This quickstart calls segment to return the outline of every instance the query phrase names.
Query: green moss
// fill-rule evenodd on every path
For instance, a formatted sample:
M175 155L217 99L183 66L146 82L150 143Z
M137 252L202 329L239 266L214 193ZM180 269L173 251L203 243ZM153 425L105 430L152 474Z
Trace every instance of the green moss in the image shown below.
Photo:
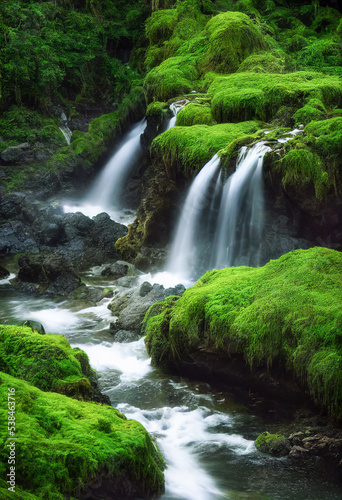
M214 17L209 21L206 28L209 38L209 48L203 62L203 67L207 70L212 70L229 73L236 71L243 60L252 53L266 49L266 43L260 30L247 15L240 12L225 12Z
M148 341L147 345L150 350L154 341L154 353L162 352L163 358L159 359L157 355L151 359L155 365L162 365L165 361L180 358L186 359L197 348L215 349L228 360L232 349L243 356L249 365L282 368L306 384L314 400L336 417L342 417L342 352L341 343L342 321L342 283L340 278L342 270L342 253L324 248L313 248L308 250L298 250L289 253L259 268L240 267L208 272L173 305L167 316L168 325L163 324L162 345L159 339L158 318L153 315L150 331L149 314L144 320Z
M292 149L278 162L277 169L281 171L282 177L282 183L285 189L290 186L294 186L299 191L305 186L311 183L314 187L316 197L319 201L326 195L331 185L328 174L324 169L319 156L306 149Z
M272 434L268 432L263 432L265 433L260 434L255 441L256 446L259 450L262 449L266 444L267 448L270 444L280 440L285 439L285 436L281 434L277 433L278 434Z
M162 161L166 171L170 174L176 170L186 172L196 172L216 153L240 136L256 132L259 128L257 123L253 121L236 124L225 124L209 126L205 125L195 125L191 127L183 127L177 126L165 132L153 140L151 148L151 153L154 158Z
M148 38L151 45L157 44L161 44L170 38L172 34L173 30L177 23L178 17L178 13L176 9L167 9L163 10L159 10L152 13L151 17L149 17L146 23L146 33Z
M176 57L171 57L149 72L144 81L144 89L146 100L148 104L155 100L164 101L182 94L187 93L192 90L195 83L199 76L199 73L195 66L195 58L188 56L174 56Z
M307 125L305 129L305 133L315 138L314 150L327 162L332 161L336 162L336 167L338 168L342 161L342 117L337 117L318 122L314 121Z
M318 99L309 99L307 103L303 107L299 109L294 113L293 118L295 125L303 124L306 125L310 122L314 120L321 120L325 118L327 113L326 109L322 102Z
M209 104L203 104L189 103L182 109L181 109L177 115L177 125L182 126L189 126L201 124L208 125L212 125L216 123L213 118Z
M282 73L284 70L284 60L279 56L274 55L270 52L265 52L263 53L253 54L248 57L242 62L236 72L245 72L249 71L259 73Z
M27 381L41 390L59 392L83 400L92 400L93 392L89 378L93 381L96 377L95 372L90 367L87 355L79 349L72 349L63 335L41 335L37 332L33 332L30 327L8 326L0 326L0 371Z
M127 485L138 496L151 496L161 494L164 488L163 470L163 461L150 437L141 424L133 420L128 420L113 407L77 401L56 393L45 393L25 382L5 374L0 373L0 389L2 401L7 400L8 388L15 389L16 419L16 431L18 438L16 449L16 475L21 489L25 490L25 494L19 498L31 500L30 493L47 500L78 497L91 485L99 484L109 478L113 494L118 497L125 496ZM8 452L4 445L6 438L4 432L2 438L0 470L2 477L6 477ZM3 404L0 410L2 420L7 419L7 408Z
M267 121L273 117L281 106L290 105L295 109L301 108L308 100L313 98L321 100L324 106L337 106L342 100L342 85L338 78L312 72L298 72L287 74L264 74L245 72L222 77L217 76L213 81L208 90L208 94L212 99L211 107L214 118L220 123L225 121L230 122L236 122L251 119L258 119Z

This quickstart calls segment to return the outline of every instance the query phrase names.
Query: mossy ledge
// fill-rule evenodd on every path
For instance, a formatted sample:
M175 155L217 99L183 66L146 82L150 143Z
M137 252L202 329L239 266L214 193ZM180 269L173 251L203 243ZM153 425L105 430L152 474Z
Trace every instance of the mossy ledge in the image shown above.
M88 402L81 402L59 394L43 392L25 382L6 374L0 372L0 392L2 402L7 401L9 387L15 395L16 409L16 432L19 439L15 442L16 454L16 498L31 500L38 498L49 500L59 500L83 498L101 499L118 498L123 499L140 497L149 498L164 492L163 459L143 425L134 420L127 420L125 416L112 407ZM9 449L5 445L7 436L3 433L1 437L1 458L0 462L1 478L7 477ZM2 478L0 484L0 498L6 498L8 484ZM2 421L7 420L7 405L2 404L0 410Z
M209 271L178 300L155 305L148 311L143 324L143 331L146 335L146 345L155 366L176 366L185 361L191 366L197 356L215 355L215 363L229 364L239 357L252 371L261 367L270 374L281 374L298 382L303 393L308 392L315 403L334 417L340 419L342 415L342 354L341 343L342 321L342 252L317 247L307 250L298 250L289 253L259 268L240 267Z
M0 371L24 380L42 390L56 392L84 401L109 402L108 398L101 395L97 388L97 374L90 366L87 354L78 348L71 348L66 338L61 335L42 335L26 326L6 326L0 325Z

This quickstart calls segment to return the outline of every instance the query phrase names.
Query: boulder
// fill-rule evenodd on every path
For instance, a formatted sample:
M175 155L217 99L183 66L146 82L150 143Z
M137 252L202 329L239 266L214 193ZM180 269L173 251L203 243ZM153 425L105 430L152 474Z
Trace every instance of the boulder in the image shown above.
M30 148L31 148L30 144L27 142L11 147L10 147L0 153L0 159L5 163L14 164L22 161Z

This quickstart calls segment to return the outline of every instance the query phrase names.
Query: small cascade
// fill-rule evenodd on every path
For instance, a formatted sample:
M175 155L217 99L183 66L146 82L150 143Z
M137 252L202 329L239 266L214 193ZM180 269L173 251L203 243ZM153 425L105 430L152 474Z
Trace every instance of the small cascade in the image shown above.
M212 252L211 267L216 268L229 267L235 265L258 265L258 251L260 246L263 224L263 191L262 170L264 154L272 149L263 142L259 142L248 151L243 147L238 158L236 170L228 179L223 189L221 204L217 224L217 229Z
M173 115L173 116L169 121L166 126L166 130L168 130L176 125L177 115L180 110L190 101L186 99L182 100L173 102L170 106L170 109Z
M172 245L166 268L168 272L177 274L183 278L189 278L194 270L193 267L197 263L196 252L200 251L200 245L197 244L200 236L198 231L200 224L203 220L203 210L210 212L210 208L214 194L216 190L217 179L219 171L220 160L217 153L202 169L195 178L191 186L184 204L178 224L175 238Z
M135 125L125 137L121 145L105 166L95 182L87 197L87 202L92 205L100 206L104 209L113 207L118 207L119 204L124 182L131 169L138 160L142 153L140 141L140 137L146 126L146 119Z
M61 120L63 124L63 126L59 128L64 136L68 145L70 145L71 141L72 132L69 128L68 125L68 121L66 116L65 113L62 113L61 116Z

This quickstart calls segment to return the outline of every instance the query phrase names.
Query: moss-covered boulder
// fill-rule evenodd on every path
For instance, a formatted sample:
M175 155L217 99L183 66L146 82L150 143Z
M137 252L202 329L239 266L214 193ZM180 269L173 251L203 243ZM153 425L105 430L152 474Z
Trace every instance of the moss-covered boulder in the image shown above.
M108 398L101 395L97 388L97 374L90 366L87 354L78 348L71 348L65 337L61 335L42 335L27 326L0 326L0 371L24 380L44 391L51 391L61 393L80 400L105 402L109 403Z
M8 484L5 479L8 472L9 443L15 450L16 498L31 500L36 497L48 500L57 500L83 498L103 499L148 497L160 494L164 491L163 459L148 433L141 424L133 420L127 420L125 416L112 407L74 400L59 394L43 392L25 382L4 373L0 373L0 392L2 401L8 400L8 393L15 399L16 431L17 441L6 440L8 436L4 431L1 435L0 467L1 475L0 487L7 490ZM2 421L8 421L8 408L3 403L0 410Z
M161 366L193 359L198 352L214 352L228 365L233 357L242 357L251 368L263 367L268 370L280 371L297 380L308 390L314 401L336 417L342 417L342 354L341 343L342 321L342 252L317 247L307 250L295 250L259 268L240 267L207 272L193 287L187 290L182 297L174 302L163 302L162 306L154 307L148 312L144 322L144 331L146 335L146 344L155 365Z
M214 70L221 73L231 73L237 70L242 61L252 53L265 49L267 45L261 32L257 25L253 22L249 16L241 12L225 12L213 17L207 24L206 28L209 38L209 48L207 53L204 57L203 65L206 70Z

